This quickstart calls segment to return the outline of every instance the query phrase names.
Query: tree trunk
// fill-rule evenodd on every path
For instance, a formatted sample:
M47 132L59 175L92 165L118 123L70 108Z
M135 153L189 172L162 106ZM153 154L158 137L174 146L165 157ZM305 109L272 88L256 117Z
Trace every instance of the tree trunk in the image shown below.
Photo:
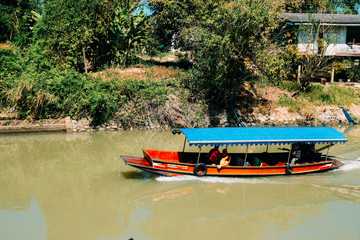
M85 52L85 47L83 47L82 51L83 49L83 56L84 64L85 72L88 73L87 64L87 62Z
M126 67L128 55L130 51L131 47L132 41L130 40L125 54L124 59L123 67Z

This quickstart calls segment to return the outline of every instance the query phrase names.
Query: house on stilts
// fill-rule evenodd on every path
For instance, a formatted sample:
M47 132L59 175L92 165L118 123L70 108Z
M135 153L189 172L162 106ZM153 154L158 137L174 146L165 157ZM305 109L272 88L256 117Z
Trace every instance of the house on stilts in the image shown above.
M286 22L287 39L290 44L296 44L297 48L298 54L322 54L330 63L339 62L348 62L346 67L348 73L355 69L359 68L360 50L360 15L338 14L322 14L300 13L282 13L280 17ZM329 75L325 78L329 78L330 82L344 78L341 80L348 82L359 81L360 79L354 79L355 74L349 74L345 75L337 72L335 68L335 64L330 64ZM298 80L299 80L301 69L301 65L298 68Z

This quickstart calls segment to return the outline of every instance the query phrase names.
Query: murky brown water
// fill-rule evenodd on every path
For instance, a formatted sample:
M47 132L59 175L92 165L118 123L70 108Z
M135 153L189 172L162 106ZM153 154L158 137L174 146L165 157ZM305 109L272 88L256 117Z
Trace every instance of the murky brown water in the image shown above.
M360 127L356 126L345 134L349 139L349 143L333 147L330 153L343 158L345 165L342 169L327 173L296 176L233 179L227 178L208 178L182 177L174 178L160 177L141 172L125 165L120 159L119 154L141 156L141 148L148 148L170 150L182 150L184 137L166 132L143 131L82 134L48 134L0 135L0 240L33 239L77 239L131 239L137 240L150 239L159 240L168 239L360 239Z

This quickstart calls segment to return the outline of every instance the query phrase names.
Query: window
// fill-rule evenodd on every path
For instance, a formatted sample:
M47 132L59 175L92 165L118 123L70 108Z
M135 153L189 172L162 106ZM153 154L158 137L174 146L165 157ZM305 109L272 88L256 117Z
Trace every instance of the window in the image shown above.
M355 43L356 44L360 44L360 27L348 27L347 30L347 35L346 42L347 44L351 44Z

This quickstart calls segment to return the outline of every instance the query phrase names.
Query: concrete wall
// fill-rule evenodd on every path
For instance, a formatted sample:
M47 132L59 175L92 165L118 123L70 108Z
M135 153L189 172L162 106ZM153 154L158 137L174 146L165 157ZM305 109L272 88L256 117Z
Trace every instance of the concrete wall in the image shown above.
M5 133L16 133L39 132L73 132L73 126L70 117L67 117L63 119L51 120L46 120L46 121L42 123L38 121L34 122L30 122L23 120L13 120L15 119L7 120L0 120L0 134Z

